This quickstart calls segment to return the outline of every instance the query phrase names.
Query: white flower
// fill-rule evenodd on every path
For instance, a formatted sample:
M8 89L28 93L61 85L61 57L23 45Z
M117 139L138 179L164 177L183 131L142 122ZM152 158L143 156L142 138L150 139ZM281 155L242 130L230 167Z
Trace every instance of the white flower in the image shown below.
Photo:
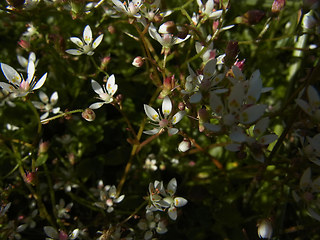
M199 12L204 16L208 18L215 19L213 20L220 18L220 17L222 14L222 10L220 10L216 11L214 8L214 0L208 0L205 5L203 4L201 0L197 0L197 1L199 8Z
M300 99L296 99L296 102L303 111L314 119L319 122L320 120L320 97L318 92L315 87L311 86L308 86L307 90L308 102L307 102L304 100Z
M100 202L95 202L95 205L98 207L105 209L107 209L107 212L110 213L114 210L114 205L115 203L119 203L124 199L125 195L117 196L116 193L117 191L115 186L114 185L110 186L111 185L107 185L101 190L100 191Z
M101 42L103 38L103 34L99 35L94 41L92 44L93 39L92 36L92 31L89 25L88 25L84 28L83 35L83 41L77 37L71 37L70 40L80 48L78 49L69 49L65 51L68 53L74 55L79 55L86 54L90 56L91 56L94 54L93 50L96 49Z
M48 97L44 92L40 91L39 93L39 97L41 101L42 102L36 101L32 101L33 104L38 110L39 108L42 112L46 112L39 118L42 120L48 117L50 112L51 112L54 114L55 114L59 113L60 109L60 107L53 108L55 107L53 106L57 103L58 99L58 94L56 91L51 95L50 100Z
M183 117L185 115L185 111L180 111L176 113L173 117L170 117L170 116L172 109L172 104L170 99L167 95L163 100L162 105L162 109L163 117L154 109L148 105L144 104L144 108L145 112L149 119L151 119L158 127L151 130L145 131L144 132L145 134L152 135L159 133L161 129L168 129L168 134L171 135L177 134L179 130L177 128L173 128L172 125L174 125L180 121Z
M154 215L154 213L150 211L146 213L146 218L139 221L137 225L140 229L146 231L144 235L144 240L148 240L152 238L153 234L155 231L159 234L163 234L167 232L167 230L166 225L164 221L161 221L161 218L159 214Z
M34 77L35 69L35 63L32 61L28 61L27 72L27 79L25 80L22 75L18 73L15 69L8 65L3 63L1 63L1 67L2 71L9 83L0 82L0 87L4 89L6 91L13 94L14 97L21 97L25 96L33 90L36 90L42 87L47 77L47 73L46 73L37 81L35 75Z
M62 199L60 199L59 203L60 204L55 206L55 207L57 211L58 218L62 218L69 219L70 217L71 216L67 213L69 213L73 205L73 203L72 202L68 204L65 207L65 201Z
M108 104L112 102L113 100L113 96L117 90L119 85L115 84L115 78L113 74L108 78L108 79L106 84L101 87L101 85L97 82L95 80L91 80L91 84L94 91L99 95L98 99L102 100L102 102L97 102L93 104L92 104L88 107L92 109L97 109L101 107L104 104Z
M153 154L149 154L146 160L145 161L145 165L144 163L143 168L148 170L155 171L158 169L157 162L156 158L155 160L155 155Z
M156 40L162 45L164 49L170 49L173 45L181 43L187 40L192 35L188 35L183 39L173 35L173 34L162 31L165 27L167 23L163 23L159 28L159 32L157 30L153 24L154 23L151 23L148 29L148 31L151 37ZM162 35L158 34L161 33L161 34Z
M127 16L132 17L139 18L142 16L138 13L143 3L143 1L139 0L126 1L123 3L119 0L112 0L112 1L115 6L115 8L117 11L125 13Z
M36 67L38 63L38 59L37 61L36 56L34 52L30 52L28 59L27 59L22 56L18 55L17 58L17 59L19 63L23 68L21 71L27 72L28 64L29 61L33 61L35 66Z

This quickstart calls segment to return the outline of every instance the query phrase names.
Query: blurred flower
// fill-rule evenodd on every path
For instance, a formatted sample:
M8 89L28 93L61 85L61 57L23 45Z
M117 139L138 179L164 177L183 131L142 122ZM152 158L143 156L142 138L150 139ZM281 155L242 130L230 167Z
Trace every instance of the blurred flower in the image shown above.
M312 137L307 136L308 143L307 145L303 147L303 152L307 157L308 159L319 166L320 166L320 133L319 133Z
M92 44L93 39L92 36L92 31L89 25L88 25L84 28L83 35L83 40L82 40L77 37L71 37L70 40L80 48L78 49L69 49L65 51L68 53L74 55L79 55L86 54L90 56L91 56L94 54L93 50L96 49L101 42L103 38L103 34L99 35L94 41Z
M299 107L307 114L318 122L320 122L320 97L318 92L315 87L311 86L308 86L307 91L308 102L299 98L295 100Z
M145 218L140 220L137 225L141 230L145 231L144 236L144 240L150 240L155 232L156 232L159 234L163 234L167 232L167 230L166 225L164 221L161 221L161 218L159 214L154 215L153 212L147 212Z
M69 213L73 205L73 203L72 202L65 206L65 202L64 199L60 199L59 203L60 204L55 206L55 207L57 211L57 214L58 218L62 218L69 219L70 217L71 216L67 213Z
M61 230L57 231L56 229L50 226L46 226L42 229L44 229L44 231L48 237L47 236L46 240L75 240L78 236L80 231L77 229L73 230L69 235L63 231Z
M214 20L220 18L222 14L222 10L220 10L216 11L214 8L214 0L209 0L205 3L207 4L203 4L201 0L197 0L197 3L199 7L199 11L203 17L212 19Z
M44 83L45 82L47 77L47 73L46 73L37 81L35 75L34 77L35 69L35 63L32 61L28 61L27 74L27 78L28 79L24 80L23 76L18 73L15 69L8 65L3 63L1 63L1 67L2 71L9 83L0 82L0 87L12 94L15 97L21 97L25 96L34 90L41 88Z
M272 5L272 9L271 9L273 13L279 13L284 7L286 3L286 0L274 0L273 4Z
M98 99L102 100L104 102L97 102L89 106L90 109L96 109L100 108L103 104L108 104L114 101L113 96L117 90L119 85L115 84L115 78L113 74L108 78L108 79L106 84L101 87L101 85L97 82L95 80L91 80L91 84L94 91L99 95Z
M94 111L92 110L93 109L87 108L81 113L83 114L81 114L84 119L90 122L94 120L96 116Z
M182 142L180 142L179 146L178 144L178 149L180 152L184 152L188 151L191 147L191 143L189 139L185 138L184 138Z
M10 202L5 205L1 204L0 209L0 218L6 214L6 213L10 207L11 206L11 202Z
M168 129L168 134L171 135L177 134L179 130L177 128L173 128L172 125L174 125L180 121L183 117L185 115L185 111L181 111L177 112L174 116L170 116L172 109L172 104L170 99L167 95L163 100L162 104L162 108L163 118L160 113L161 112L157 113L155 109L154 109L148 105L144 104L144 108L145 112L148 117L148 118L152 120L154 125L158 126L158 127L151 130L145 131L144 132L145 134L152 135L159 133L162 129Z
M144 166L143 164L143 168L148 170L155 171L158 169L157 164L156 166L157 161L154 154L149 154L145 161Z
M60 112L60 107L53 108L55 107L53 106L57 103L58 99L58 94L56 91L51 95L50 100L48 97L44 92L40 91L39 93L39 97L41 101L42 102L36 101L32 101L33 105L38 109L39 109L43 112L46 112L39 118L42 120L46 119L49 115L50 111L51 112L54 114L56 114Z
M116 193L116 188L114 185L110 186L111 185L107 185L102 189L100 191L100 202L96 202L94 203L97 207L105 209L107 209L107 212L110 213L114 210L114 205L115 203L119 203L124 199L125 195L117 196ZM103 185L102 181L101 182Z
M273 230L270 220L266 219L262 220L259 224L258 229L258 234L259 238L267 239L271 239Z

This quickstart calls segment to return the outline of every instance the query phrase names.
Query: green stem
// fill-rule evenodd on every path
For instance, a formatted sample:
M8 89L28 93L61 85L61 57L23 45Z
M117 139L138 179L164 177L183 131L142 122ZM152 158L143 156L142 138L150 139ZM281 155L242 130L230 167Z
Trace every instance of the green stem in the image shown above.
M74 113L81 113L85 110L81 109L77 109L77 110L68 111L57 115L50 118L49 118L42 120L41 121L42 124L45 124L52 120L56 119L70 115Z

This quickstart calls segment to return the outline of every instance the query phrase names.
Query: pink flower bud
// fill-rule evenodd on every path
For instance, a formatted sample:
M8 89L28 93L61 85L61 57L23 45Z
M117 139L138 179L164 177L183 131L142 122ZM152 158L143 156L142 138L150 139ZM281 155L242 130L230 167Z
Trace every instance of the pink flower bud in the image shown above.
M36 176L37 168L35 172L31 172L27 171L26 172L24 176L24 180L26 183L34 185L36 180Z
M164 79L162 89L163 89L160 94L159 97L161 99L170 94L171 90L174 88L175 84L175 76L173 75Z
M132 63L133 66L138 67L138 68L143 66L144 62L144 59L140 56L136 56L138 57L135 57Z
M286 1L284 0L274 0L274 2L273 2L271 11L274 13L279 13L284 7L286 3Z
M234 64L236 66L242 71L243 71L244 67L245 63L244 65L245 61L245 59L244 59L240 61L239 62L238 58Z
M191 147L191 143L189 139L185 138L184 139L178 146L178 150L181 152L185 152L188 151Z
M28 50L30 47L30 43L24 40L20 40L18 43L22 48Z
M39 154L46 153L49 147L49 141L44 141L46 142L41 141L39 145Z
M94 111L92 109L88 108L86 109L82 112L82 116L85 120L89 121L93 121L94 120L96 116Z
M178 109L182 111L186 110L185 109L185 104L183 102L179 102L178 105Z

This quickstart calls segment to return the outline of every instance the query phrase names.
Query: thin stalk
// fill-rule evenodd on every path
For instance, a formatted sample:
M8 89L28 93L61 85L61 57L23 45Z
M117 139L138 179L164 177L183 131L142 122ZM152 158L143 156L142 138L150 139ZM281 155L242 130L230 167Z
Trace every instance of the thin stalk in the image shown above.
M41 121L42 124L45 124L49 122L50 121L63 117L70 115L74 113L81 113L85 110L81 109L77 109L77 110L68 111L57 115L50 118L49 118L42 120Z

